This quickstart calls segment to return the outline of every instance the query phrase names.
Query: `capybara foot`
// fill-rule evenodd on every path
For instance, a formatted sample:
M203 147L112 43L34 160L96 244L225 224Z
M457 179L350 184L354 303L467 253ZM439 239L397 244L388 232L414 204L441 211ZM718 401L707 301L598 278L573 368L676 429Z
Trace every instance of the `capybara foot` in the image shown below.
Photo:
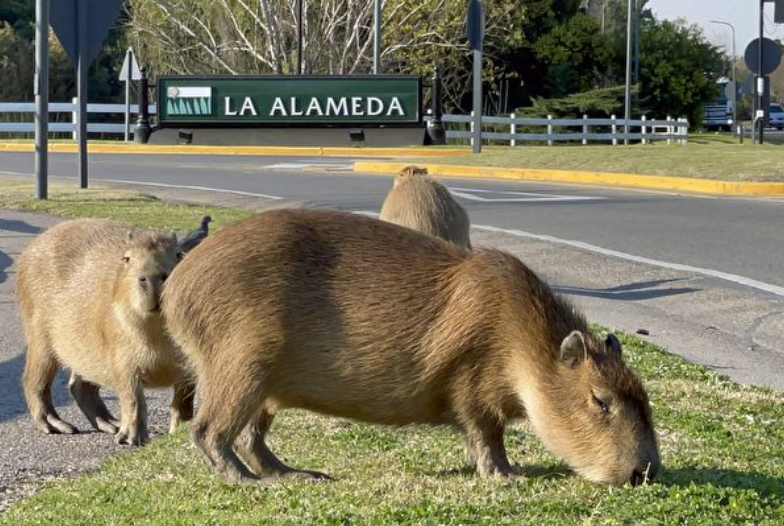
M120 421L113 419L106 419L99 417L95 417L95 425L98 430L105 433L113 434L117 434L119 430L120 426Z
M299 481L330 481L334 480L329 474L311 470L291 470L291 471L278 475L278 478L292 479Z
M35 425L38 429L47 434L78 434L78 428L54 415L50 414L35 421Z
M115 443L119 445L141 446L149 442L149 435L145 429L135 429L132 427L127 430L121 428L115 436Z

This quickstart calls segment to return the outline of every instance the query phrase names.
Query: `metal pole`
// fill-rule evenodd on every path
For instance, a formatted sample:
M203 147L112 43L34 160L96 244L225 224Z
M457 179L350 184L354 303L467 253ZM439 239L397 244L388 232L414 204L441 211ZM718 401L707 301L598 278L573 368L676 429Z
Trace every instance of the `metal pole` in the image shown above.
M303 55L303 0L297 0L296 4L297 20L297 54L296 75L302 75Z
M764 82L763 67L763 50L764 28L764 12L765 0L760 0L760 15L759 28L760 30L758 46L758 65L759 71L757 77L757 88L758 92L757 97L758 102L757 107L758 111L764 111L763 105L764 91L764 83L762 90L760 90L760 83L759 79L763 79ZM764 144L764 118L758 118L759 128L758 132L759 144Z
M473 134L473 153L477 154L481 153L482 147L481 137L482 125L482 66L483 54L481 49L476 49L473 53L473 111L474 109L473 122L474 127Z
M89 67L87 60L87 0L79 0L77 4L78 57L77 72L78 120L77 125L78 159L80 183L80 188L88 188L87 133L87 74Z
M149 140L151 133L151 128L149 122L149 116L148 81L146 68L142 67L140 70L140 78L138 92L138 96L139 110L136 130L134 134L134 139L136 143L142 144L146 144Z
M48 41L49 25L49 0L36 0L36 43L34 89L36 109L35 116L35 149L36 199L43 200L48 199L48 130L49 118L48 113L49 91L49 45Z
M130 140L130 124L131 84L133 76L133 51L129 48L126 55L126 62L129 66L125 89L125 118L124 139L126 143Z
M373 72L376 75L380 73L381 40L381 29L382 7L382 0L375 0L374 17L374 49Z
M626 69L625 90L625 111L624 144L629 145L629 139L630 127L629 122L631 118L631 83L632 67L631 63L632 53L632 32L633 0L628 0L627 27Z

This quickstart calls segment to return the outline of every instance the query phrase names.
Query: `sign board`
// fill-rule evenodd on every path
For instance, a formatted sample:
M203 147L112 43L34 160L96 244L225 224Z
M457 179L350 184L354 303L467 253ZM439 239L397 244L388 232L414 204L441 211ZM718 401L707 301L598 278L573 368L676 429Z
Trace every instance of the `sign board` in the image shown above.
M163 76L158 79L158 99L159 125L163 127L180 125L199 126L277 126L382 125L422 125L422 80L417 76L385 75L322 76L238 76L216 75L212 76Z
M119 80L123 82L128 82L129 78L133 81L137 81L141 80L141 71L133 51L130 47L126 53L119 75Z
M758 47L759 39L754 39L747 47L744 54L744 60L746 64L752 72L762 75L767 75L773 73L781 63L782 55L781 45L771 39L763 38L763 63L762 72L759 71L759 51Z
M87 30L86 40L85 59L88 64L95 58L112 24L118 15L124 0L57 0L50 3L50 13L51 25L59 40L72 62L76 65L79 55L79 38L78 31L80 16L79 8L84 9L86 21L84 26Z
M784 23L784 0L775 0L774 11L774 22L780 24Z
M485 30L484 10L481 0L470 0L467 15L467 38L472 50L482 50Z

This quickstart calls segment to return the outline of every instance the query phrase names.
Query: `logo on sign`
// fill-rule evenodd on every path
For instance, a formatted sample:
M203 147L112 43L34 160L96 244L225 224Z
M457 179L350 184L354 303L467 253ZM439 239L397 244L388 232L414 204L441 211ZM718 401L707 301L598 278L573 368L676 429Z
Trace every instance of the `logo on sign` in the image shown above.
M208 116L212 115L212 87L169 87L167 91L167 114L175 116L184 116L188 115L199 116Z

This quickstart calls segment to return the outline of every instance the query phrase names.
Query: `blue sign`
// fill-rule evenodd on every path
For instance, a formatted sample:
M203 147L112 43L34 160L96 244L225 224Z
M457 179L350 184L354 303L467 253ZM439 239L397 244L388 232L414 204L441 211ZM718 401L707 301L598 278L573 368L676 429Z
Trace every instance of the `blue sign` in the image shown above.
M79 24L81 16L86 17L85 23L81 26L86 28L87 33L85 41L84 58L88 64L94 59L101 47L110 27L118 15L124 0L56 0L50 4L50 17L51 25L64 49L74 64L78 63L80 53L79 46Z

